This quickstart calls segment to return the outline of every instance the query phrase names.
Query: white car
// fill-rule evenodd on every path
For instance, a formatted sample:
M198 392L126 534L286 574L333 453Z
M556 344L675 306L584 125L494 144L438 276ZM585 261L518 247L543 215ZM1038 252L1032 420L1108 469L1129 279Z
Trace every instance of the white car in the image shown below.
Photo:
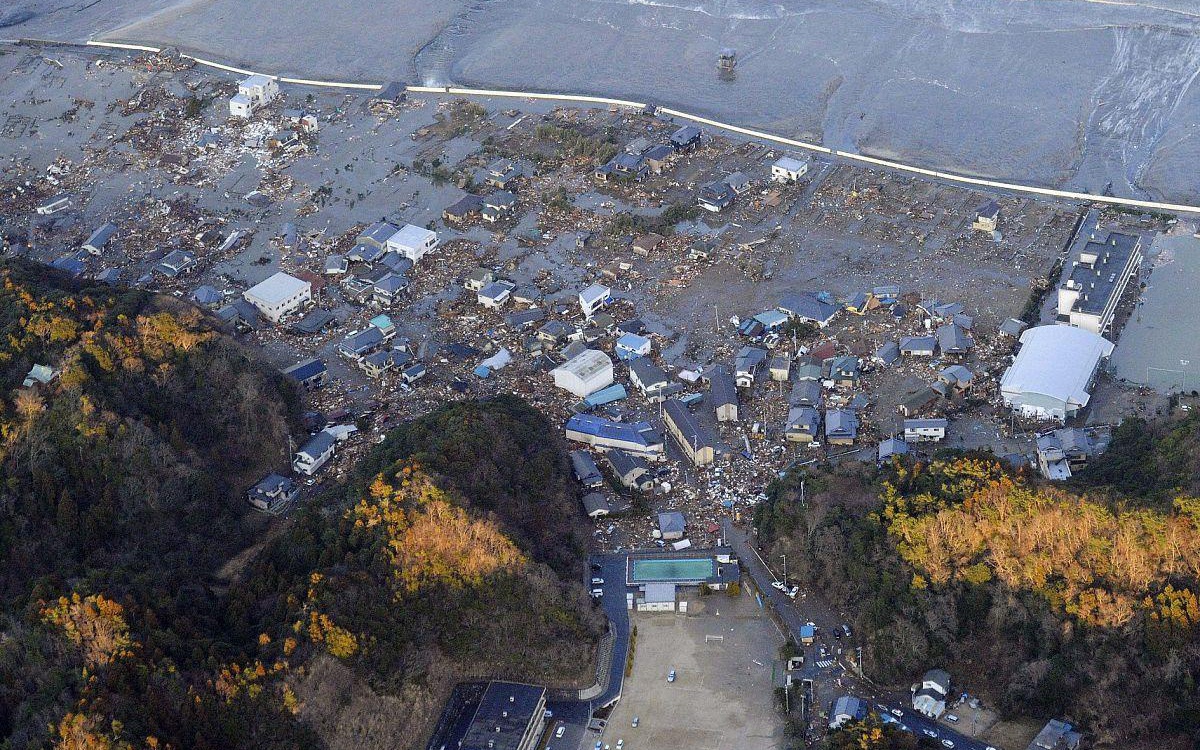
M594 577L590 580L593 586L602 586L604 583L604 578Z
M945 721L952 723L957 723L960 718L953 714L946 714L944 717Z
M771 583L771 586L776 589L782 591L786 588L785 582L780 580L776 580Z
M899 708L895 708L890 709L890 713L897 717L902 717L903 713Z
M635 716L632 720L631 725L632 728L637 728L639 724L639 717Z
M799 586L792 586L786 593L789 598L794 599L796 598L800 591Z
M954 744L951 740L947 739L942 739L941 742L942 745L947 748L954 748Z
M556 731L555 736L557 738L563 738L565 731L565 726L560 725Z
M922 733L929 737L933 738L937 738L938 735L936 731L928 728L922 728Z

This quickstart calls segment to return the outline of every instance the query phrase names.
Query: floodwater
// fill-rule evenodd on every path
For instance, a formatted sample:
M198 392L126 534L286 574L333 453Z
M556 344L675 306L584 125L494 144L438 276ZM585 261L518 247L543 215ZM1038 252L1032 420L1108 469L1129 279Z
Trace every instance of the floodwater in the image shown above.
M1200 338L1196 334L1196 319L1190 304L1200 292L1200 238L1185 236L1157 236L1151 250L1155 264L1138 306L1122 331L1109 368L1117 377L1168 392L1185 392L1200 391Z
M463 84L594 93L654 102L855 151L898 159L929 167L1035 184L1097 191L1182 202L1200 202L1200 131L1193 126L1200 118L1200 4L1193 0L854 0L308 0L302 3L273 0L75 0L18 0L0 13L5 35L73 39L98 37L163 45L172 44L268 72L331 79ZM738 63L732 75L718 75L716 54L726 46L738 50Z

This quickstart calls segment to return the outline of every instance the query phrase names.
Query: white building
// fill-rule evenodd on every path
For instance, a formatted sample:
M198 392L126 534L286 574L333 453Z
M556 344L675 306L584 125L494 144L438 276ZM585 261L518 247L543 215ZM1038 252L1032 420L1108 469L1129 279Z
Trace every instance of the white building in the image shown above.
M311 284L307 281L302 280L282 272L278 272L247 290L243 294L244 299L258 309L263 316L273 322L277 322L286 315L300 308L311 300Z
M579 298L580 306L586 318L591 318L595 313L606 305L611 292L609 287L599 284L593 284L579 293Z
M1001 395L1008 406L1026 417L1063 421L1085 407L1090 399L1090 389L1102 362L1112 354L1114 345L1103 337L1080 328L1062 325L1047 325L1028 329L1020 336L1021 348L1013 363L1003 375L1000 385Z
M937 442L944 439L948 422L946 418L929 418L925 419L904 419L903 424L905 442Z
M1130 281L1136 277L1142 261L1141 237L1113 232L1102 240L1095 239L1094 233L1078 252L1066 277L1057 291L1057 322L1105 335L1111 328L1117 307Z
M386 242L387 249L396 251L415 264L426 254L436 248L438 244L438 237L436 232L410 224L406 224L392 235Z
M264 75L256 74L250 76L239 83L238 94L231 98L229 104L231 117L249 118L255 110L267 104L279 95L279 88L276 80Z
M784 155L774 162L771 167L771 179L776 182L787 183L794 183L809 172L809 160Z
M598 390L612 384L614 380L614 369L612 360L602 351L587 349L553 370L555 386L563 389L581 398L585 397Z
M950 674L943 669L932 669L925 673L920 684L913 693L912 703L915 710L931 718L939 718L946 708L946 698L949 693L950 685Z
M320 469L333 455L337 440L334 434L328 430L324 430L314 436L298 451L293 456L293 469L298 473L310 476Z

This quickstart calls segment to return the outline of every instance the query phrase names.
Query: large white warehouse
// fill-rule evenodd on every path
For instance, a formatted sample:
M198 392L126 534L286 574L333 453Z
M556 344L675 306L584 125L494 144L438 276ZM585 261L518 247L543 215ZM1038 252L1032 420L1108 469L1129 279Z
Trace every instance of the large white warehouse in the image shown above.
M604 352L588 349L553 370L555 385L581 398L609 385L614 382L614 369L612 360Z
M1111 355L1115 346L1102 336L1080 328L1062 325L1046 325L1025 330L1020 339L1022 346L1014 362L1001 379L1001 394L1006 404L1026 417L1064 421L1088 404L1092 385L1102 362Z
M277 322L284 316L304 306L311 298L311 283L282 272L278 272L244 292L243 297L261 312L263 316L273 322Z

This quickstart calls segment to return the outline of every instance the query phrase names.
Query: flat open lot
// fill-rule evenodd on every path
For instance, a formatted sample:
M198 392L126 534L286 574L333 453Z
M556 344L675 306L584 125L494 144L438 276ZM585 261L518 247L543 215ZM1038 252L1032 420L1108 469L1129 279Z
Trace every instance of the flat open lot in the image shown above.
M772 676L784 674L776 659L781 640L774 626L745 592L734 600L720 593L690 601L688 615L665 613L634 613L631 623L638 628L632 675L626 679L622 698L613 711L603 741L612 746L621 738L629 750L673 750L684 747L694 750L761 750L784 747L782 723L773 703ZM677 681L669 684L665 679L672 668L677 671ZM723 636L723 640L706 642L706 636ZM639 717L639 728L630 727L633 716Z

